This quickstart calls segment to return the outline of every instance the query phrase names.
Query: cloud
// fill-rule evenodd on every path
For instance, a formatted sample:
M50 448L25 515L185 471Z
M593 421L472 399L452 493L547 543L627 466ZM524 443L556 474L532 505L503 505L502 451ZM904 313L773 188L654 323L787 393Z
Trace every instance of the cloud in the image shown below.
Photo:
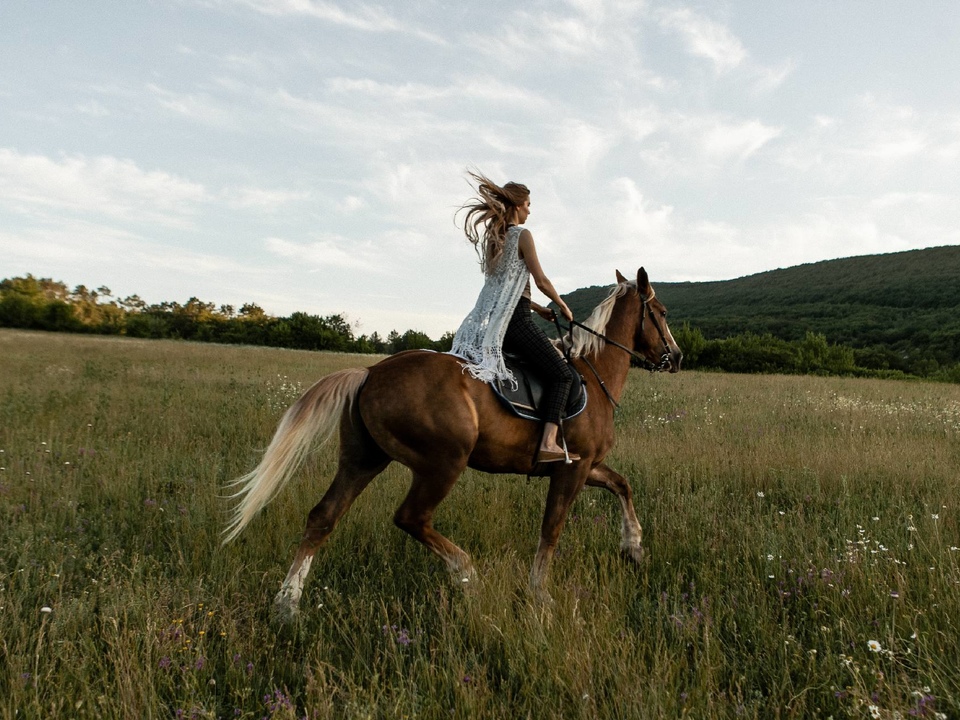
M689 54L709 60L718 74L729 72L743 63L748 58L748 53L740 40L725 26L687 8L681 8L672 10L664 10L659 15L660 26L679 35L685 43Z
M865 95L851 101L832 116L814 115L806 127L798 128L782 147L776 160L787 169L819 177L825 188L838 188L853 180L859 188L872 187L887 191L937 190L952 187L958 177L956 161L960 153L960 114L953 112L920 111L910 106Z
M740 122L729 122L714 120L702 129L701 142L705 153L708 158L724 161L731 159L743 162L770 141L781 134L782 129L764 125L759 119Z
M346 10L336 3L319 0L220 0L220 4L226 3L244 6L266 15L279 17L290 16L303 16L365 32L380 33L393 32L407 34L441 45L446 44L445 40L439 36L403 22L380 8L363 3L351 3L350 9Z
M561 123L548 139L551 150L550 155L554 158L558 171L573 173L581 177L588 176L593 173L610 151L616 139L616 133L603 127L579 120L571 119Z
M541 96L519 85L507 83L489 76L471 76L458 78L444 85L431 85L420 83L391 84L364 78L360 79L337 77L326 80L326 88L331 95L365 95L375 100L406 104L434 103L451 99L459 102L466 98L471 98L516 106L531 106L540 111L550 103Z
M640 242L661 241L673 234L672 222L673 208L667 204L657 207L646 198L632 178L622 177L614 180L610 183L614 200L614 220L617 233L625 238L628 243Z
M391 269L384 264L377 262L374 252L353 240L337 236L332 236L307 243L298 243L275 237L267 238L264 243L265 250L276 256L312 266L316 269L333 267L372 272L385 272Z
M619 127L625 138L636 143L638 156L648 167L666 176L699 177L750 159L769 143L783 134L785 128L768 125L758 119L745 119L715 114L692 115L676 111L664 112L653 106L622 114L618 119Z
M260 210L266 212L277 212L282 206L303 201L310 199L310 193L301 191L272 190L257 188L228 188L221 194L230 207L236 208Z
M235 124L233 113L216 100L204 93L180 93L163 88L151 83L146 86L147 90L153 95L160 106L184 118L216 127L227 127Z
M0 203L20 208L48 208L92 215L105 215L117 218L145 220L171 225L183 225L199 203L207 202L211 198L203 185L160 171L147 171L140 168L131 160L106 156L92 157L73 155L56 160L40 155L21 154L11 149L0 149Z
M88 101L83 103L79 103L75 106L76 112L93 117L106 117L110 115L110 111L103 105L94 99Z
M11 229L0 231L0 244L4 249L4 265L13 271L39 273L72 283L93 285L106 284L122 295L135 293L158 300L173 300L176 291L185 296L196 295L211 278L249 278L263 271L263 262L251 266L228 256L179 247L172 243L152 239L105 224L69 218L58 218L57 224L31 226L21 230Z

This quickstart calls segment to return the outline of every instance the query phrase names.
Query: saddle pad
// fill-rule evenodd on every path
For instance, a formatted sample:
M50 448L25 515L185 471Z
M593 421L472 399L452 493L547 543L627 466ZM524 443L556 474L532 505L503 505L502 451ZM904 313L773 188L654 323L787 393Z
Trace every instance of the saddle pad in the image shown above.
M534 369L517 356L505 353L505 364L512 373L517 382L517 388L513 389L508 381L496 380L489 383L494 392L508 408L517 416L531 420L542 421L539 411L546 385ZM571 386L563 419L575 417L585 409L588 398L583 378L574 370L574 381Z

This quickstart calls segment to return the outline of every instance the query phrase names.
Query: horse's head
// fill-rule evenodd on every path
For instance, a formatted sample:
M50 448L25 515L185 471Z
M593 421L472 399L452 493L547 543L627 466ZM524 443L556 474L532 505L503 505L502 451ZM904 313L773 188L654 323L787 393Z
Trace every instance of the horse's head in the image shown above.
M640 321L637 326L633 342L635 351L640 354L654 367L659 370L668 370L672 373L679 372L682 359L682 353L673 337L667 322L667 310L656 296L645 269L641 267L638 271L636 285L640 303ZM627 279L618 270L616 274L618 283L626 283Z

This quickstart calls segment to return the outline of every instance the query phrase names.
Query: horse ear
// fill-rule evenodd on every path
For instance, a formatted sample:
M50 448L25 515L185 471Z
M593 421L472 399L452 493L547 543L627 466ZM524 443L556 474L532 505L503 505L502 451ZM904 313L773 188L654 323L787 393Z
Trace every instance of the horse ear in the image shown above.
M649 288L649 281L648 274L642 266L638 271L637 278L637 288L641 295L646 296Z
M627 279L621 274L619 270L616 270L616 276L618 284L621 284L627 282Z

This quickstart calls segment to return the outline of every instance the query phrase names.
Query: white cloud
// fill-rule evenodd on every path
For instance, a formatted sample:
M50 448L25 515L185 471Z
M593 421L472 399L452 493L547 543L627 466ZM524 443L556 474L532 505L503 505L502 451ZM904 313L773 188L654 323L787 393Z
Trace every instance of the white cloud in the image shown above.
M93 215L105 215L119 218L145 220L181 226L195 210L197 204L209 201L209 194L203 185L183 179L162 171L147 171L140 168L131 160L107 156L93 157L74 155L55 160L45 156L22 154L10 149L0 149L0 203L8 206L52 208Z
M343 198L338 204L338 208L345 214L352 214L361 209L366 205L366 203L363 198L354 195L350 195Z
M146 86L147 90L152 94L160 106L176 114L188 119L217 127L225 127L234 124L233 113L225 107L216 99L204 93L180 93L166 89L151 83Z
M661 11L659 18L661 27L676 32L684 41L688 50L692 55L704 58L711 62L718 74L726 73L737 67L748 57L748 53L740 40L725 26L687 8Z
M710 126L703 128L701 140L707 158L723 161L729 160L744 161L781 133L783 129L767 126L757 120L732 123L715 119Z
M632 178L620 177L611 182L614 200L614 209L612 221L617 229L619 235L628 238L627 242L639 242L661 241L672 234L671 218L674 210L670 205L656 206L644 197L643 193Z
M828 188L838 188L855 181L860 188L880 186L884 190L894 189L885 185L891 182L907 183L896 190L920 190L946 187L957 181L958 171L955 161L960 153L960 112L922 112L908 106L866 95L853 100L839 113L829 116L815 115L809 125L794 131L788 142L783 144L777 160L790 170L819 175Z
M550 156L554 157L558 171L573 173L582 178L593 173L598 165L608 154L616 139L616 133L603 127L579 120L564 121L547 139L551 148Z
M376 33L393 32L408 34L439 44L446 44L445 40L439 36L403 22L380 8L363 3L351 3L348 11L335 3L322 0L221 0L221 4L225 2L244 6L266 15L275 16L304 16L357 30Z
M461 102L465 97L518 106L533 106L539 110L548 104L547 100L526 88L487 76L461 77L443 85L431 85L409 82L401 84L386 83L367 78L356 79L339 77L331 78L326 81L326 88L333 95L360 94L379 100L407 104L414 104L452 99Z
M71 284L108 285L118 294L125 295L136 293L157 302L209 292L203 289L211 278L249 278L263 271L263 262L252 266L228 256L180 247L119 229L113 225L59 217L58 223L24 229L0 231L0 244L4 249L4 265L14 271L48 275ZM221 296L214 299L220 302L232 301Z
M94 99L92 99L86 102L75 105L76 112L93 117L106 117L110 115L110 111L103 105Z
M765 67L757 64L749 63L748 74L753 75L752 90L756 93L765 93L779 88L792 73L795 69L796 65L792 60L787 60L776 67Z
M247 187L249 188L228 188L221 194L228 205L235 208L252 209L268 212L276 212L283 206L304 201L310 198L310 193L301 191L272 190Z
M381 266L376 262L376 258L369 248L359 247L356 242L342 237L333 236L306 243L296 243L285 239L273 237L265 239L264 246L267 251L276 256L312 266L316 269L332 267L359 270L366 272L382 272L390 269L386 262Z

